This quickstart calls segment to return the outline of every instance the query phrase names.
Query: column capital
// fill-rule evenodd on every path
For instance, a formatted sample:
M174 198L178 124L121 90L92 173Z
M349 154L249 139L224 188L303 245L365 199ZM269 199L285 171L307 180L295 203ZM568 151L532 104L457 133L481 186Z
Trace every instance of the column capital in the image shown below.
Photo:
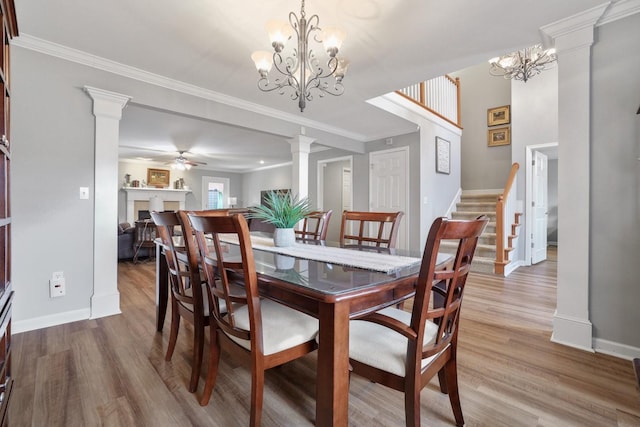
M119 120L122 116L122 110L132 97L125 95L89 86L84 86L84 89L93 100L93 114L97 117L109 117Z
M298 135L294 137L287 140L290 144L292 153L298 153L300 152L310 154L311 144L316 141L316 139L309 137L305 135Z

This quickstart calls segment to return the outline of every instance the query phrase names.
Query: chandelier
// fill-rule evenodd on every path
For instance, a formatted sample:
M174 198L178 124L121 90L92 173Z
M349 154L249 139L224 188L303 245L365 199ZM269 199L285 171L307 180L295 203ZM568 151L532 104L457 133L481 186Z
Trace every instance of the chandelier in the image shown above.
M268 92L276 90L282 95L290 88L292 100L297 100L301 112L303 112L307 101L312 101L314 93L321 97L327 94L338 96L343 94L344 90L342 82L348 66L348 61L337 57L340 48L344 37L344 32L336 28L327 28L323 31L319 26L319 16L314 14L307 20L304 8L306 3L302 0L300 18L293 12L289 12L289 23L278 21L269 21L266 26L273 49L273 53L265 51L254 52L251 57L255 64L259 74L258 87L261 91ZM324 45L324 50L327 54L325 67L321 66L322 60L308 44L312 41ZM284 51L286 42L292 38L294 32L298 44L293 46L287 55ZM273 65L278 74L271 82L268 77Z
M540 44L520 50L507 55L490 59L490 74L496 76L503 76L507 79L521 80L525 82L534 76L551 67L557 59L554 49L544 50Z

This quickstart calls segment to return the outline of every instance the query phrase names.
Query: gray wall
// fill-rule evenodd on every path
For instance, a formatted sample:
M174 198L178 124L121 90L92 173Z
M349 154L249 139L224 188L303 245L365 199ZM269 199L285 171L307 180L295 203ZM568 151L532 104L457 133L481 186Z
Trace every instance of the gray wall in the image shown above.
M488 134L487 117L487 109L511 104L511 88L510 81L490 75L488 61L478 65L450 74L454 77L460 77L461 83L461 117L463 130L462 137L462 160L461 182L463 190L480 190L504 188L511 167L512 145L489 147L487 141Z
M590 234L591 242L590 267L590 312L595 337L640 348L640 310L638 304L640 300L640 281L637 268L640 251L640 215L637 201L640 191L636 177L640 167L638 145L637 111L640 101L640 57L638 53L640 34L640 13L597 29L596 42L593 47L592 65L591 184L591 219Z
M16 294L13 310L14 323L26 319L44 317L63 312L77 313L89 310L89 299L93 292L93 223L94 123L91 99L82 91L82 84L91 80L76 65L15 47L11 51L12 73L12 155L11 159L12 247L12 283ZM63 271L66 278L66 297L50 300L48 282L52 272ZM90 200L78 200L79 186L90 187ZM113 224L114 234L117 224Z
M246 207L260 205L260 192L265 190L282 189L291 189L292 169L291 165L284 166L276 167L248 173L243 175L242 199L246 202Z

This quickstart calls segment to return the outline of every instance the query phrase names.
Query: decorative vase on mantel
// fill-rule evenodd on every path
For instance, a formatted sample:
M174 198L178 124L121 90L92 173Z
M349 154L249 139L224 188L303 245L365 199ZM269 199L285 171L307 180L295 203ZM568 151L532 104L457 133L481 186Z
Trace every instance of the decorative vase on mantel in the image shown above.
M276 228L273 233L274 246L279 247L288 247L293 245L295 241L295 233L293 228Z

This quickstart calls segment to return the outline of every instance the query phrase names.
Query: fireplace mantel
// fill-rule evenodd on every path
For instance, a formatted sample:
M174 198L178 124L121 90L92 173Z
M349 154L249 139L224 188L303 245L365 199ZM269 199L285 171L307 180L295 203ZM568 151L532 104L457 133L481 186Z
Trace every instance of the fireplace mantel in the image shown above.
M126 220L131 224L133 224L135 220L134 215L134 205L135 201L148 201L153 197L158 197L163 203L167 201L175 202L179 202L179 209L185 210L186 194L191 192L190 190L151 188L142 188L126 187L121 189L126 193Z

